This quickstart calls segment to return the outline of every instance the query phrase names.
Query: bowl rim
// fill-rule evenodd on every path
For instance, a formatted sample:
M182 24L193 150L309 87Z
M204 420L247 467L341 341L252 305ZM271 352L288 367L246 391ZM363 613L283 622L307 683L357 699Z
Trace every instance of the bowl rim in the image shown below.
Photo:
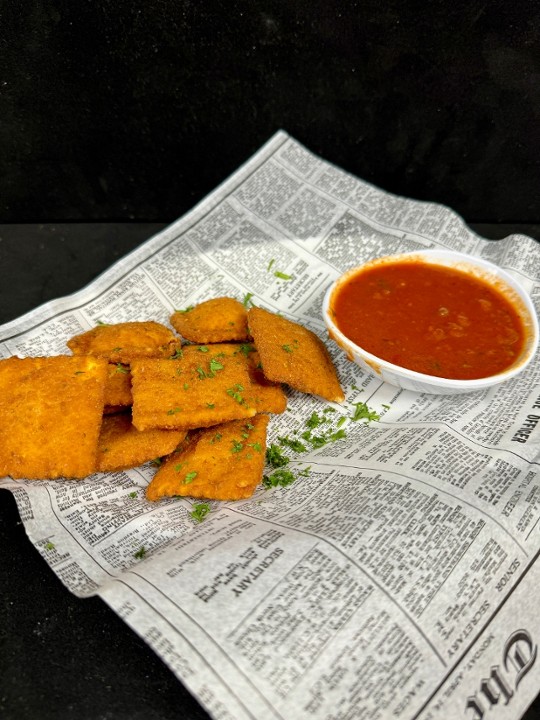
M461 252L436 248L428 248L396 254L379 256L347 270L339 275L326 290L323 301L323 317L331 338L340 341L336 343L346 351L360 356L368 366L375 366L417 383L430 384L437 387L481 389L510 379L523 371L533 358L538 348L540 336L538 317L530 296L521 283L503 268L483 258ZM447 378L418 372L390 362L369 352L349 339L335 324L329 311L332 295L345 280L371 266L399 261L404 259L411 260L415 257L436 261L430 264L446 264L436 260L447 261L447 264L469 265L478 269L507 285L517 296L522 306L519 310L527 314L527 333L526 344L520 358L506 370L485 377L474 379L463 379ZM372 372L378 374L373 367Z

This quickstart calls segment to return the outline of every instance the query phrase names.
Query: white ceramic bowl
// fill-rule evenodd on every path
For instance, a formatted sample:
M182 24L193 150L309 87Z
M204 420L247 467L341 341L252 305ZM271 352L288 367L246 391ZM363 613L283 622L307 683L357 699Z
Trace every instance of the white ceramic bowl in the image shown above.
M364 265L353 268L342 275L327 289L323 304L323 316L330 336L346 353L348 358L386 382L398 387L424 393L450 395L482 390L516 376L530 363L537 349L539 338L538 321L534 307L526 290L509 274L497 266L480 258L460 253L443 250L426 250L378 258ZM498 374L478 379L465 380L447 379L417 372L391 363L368 352L354 343L342 333L333 320L331 311L333 295L345 281L365 268L413 257L418 258L425 262L463 270L492 284L509 298L521 316L525 327L526 339L523 351L517 360L508 368Z

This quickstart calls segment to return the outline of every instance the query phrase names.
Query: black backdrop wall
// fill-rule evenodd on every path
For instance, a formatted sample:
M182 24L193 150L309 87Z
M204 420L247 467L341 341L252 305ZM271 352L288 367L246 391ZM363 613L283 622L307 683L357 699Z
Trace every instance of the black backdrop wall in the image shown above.
M280 127L286 130L312 150L369 181L400 194L449 204L469 221L536 222L540 221L540 57L539 52L540 4L450 0L341 2L334 0L3 0L0 5L0 222L88 220L173 220L219 183Z

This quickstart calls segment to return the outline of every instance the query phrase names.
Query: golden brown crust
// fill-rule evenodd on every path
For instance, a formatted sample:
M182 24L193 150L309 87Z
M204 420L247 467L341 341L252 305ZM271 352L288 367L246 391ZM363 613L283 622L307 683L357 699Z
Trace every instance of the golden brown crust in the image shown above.
M185 439L186 431L154 429L139 431L132 425L130 413L104 417L99 438L96 466L98 471L103 472L115 471L135 467L154 459L170 454Z
M108 370L107 381L105 387L104 404L107 406L116 406L123 407L132 405L131 382L131 373L128 365L109 363Z
M140 322L129 322L107 325L99 325L86 332L71 338L66 344L75 355L92 355L106 358L113 363L124 363L129 364L132 359L145 357L166 358L172 357L181 346L181 341L168 327L153 321L144 321Z
M152 480L146 491L147 498L152 501L171 496L187 496L199 498L233 501L250 497L261 480L265 462L266 434L268 415L258 415L249 420L236 420L192 433L181 447L166 460Z
M249 339L247 324L247 313L245 308L238 300L228 297L221 297L205 301L186 311L177 311L171 316L170 321L175 330L187 340L196 343L217 343L233 341L244 341Z
M272 381L285 383L299 391L319 396L330 401L343 402L345 397L339 382L336 371L325 345L314 333L300 325L283 317L258 307L253 307L248 312L249 327L261 360L264 376Z
M245 362L233 355L225 353L219 345L193 346L185 348L180 358L173 360L136 360L131 363L133 404L133 423L140 430L154 427L190 429L215 425L229 420L252 417L257 411L249 402L250 394L250 381Z
M98 358L70 356L21 358L14 357L0 361L0 476L9 475L15 478L48 479L61 477L82 478L94 472L98 437L102 419L104 390L107 376L107 360Z

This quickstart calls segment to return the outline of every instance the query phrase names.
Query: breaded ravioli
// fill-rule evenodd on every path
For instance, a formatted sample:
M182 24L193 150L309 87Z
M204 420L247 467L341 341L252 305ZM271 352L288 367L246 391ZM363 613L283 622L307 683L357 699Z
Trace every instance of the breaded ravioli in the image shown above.
M82 478L94 472L98 437L102 420L104 391L108 368L107 359L77 356L21 358L14 357L0 361L0 476L9 475L14 478L45 479L60 478Z
M249 376L246 365L241 359L223 352L210 351L213 346L191 346L183 351L180 358L172 360L134 360L131 364L133 404L132 409L133 423L140 431L153 427L188 429L212 426L229 420L253 417L257 410L249 400L251 392Z
M107 381L105 386L104 405L107 407L126 407L132 405L131 382L131 373L128 365L124 365L120 363L109 363L108 370Z
M185 346L183 351L184 357L195 356L200 358L199 352L204 352L209 360L213 358L218 361L223 357L231 357L245 364L250 380L251 387L250 394L246 398L248 404L254 406L257 413L269 413L278 414L284 412L287 406L287 398L280 383L275 383L267 379L262 372L260 358L253 343L219 343L215 344L192 346Z
M186 431L175 430L151 429L139 432L132 424L130 414L104 416L98 442L98 449L96 465L97 470L103 472L115 471L135 467L148 461L170 454L185 439Z
M260 357L265 377L274 382L282 382L299 391L319 396L330 401L342 402L345 398L329 353L324 344L314 333L300 325L283 317L258 307L252 307L248 312L248 321L251 334Z
M287 397L281 384L268 380L263 373L262 365L259 354L256 350L253 344L247 343L239 346L236 352L241 354L246 358L247 368L251 383L253 401L258 413L264 413L281 414L287 409Z
M99 325L86 332L71 338L66 344L75 355L90 355L107 358L111 363L125 363L129 364L132 359L144 357L169 358L181 347L181 341L168 327L153 321L143 321Z
M170 318L171 324L182 337L191 342L198 343L217 343L233 341L247 341L249 337L247 326L247 314L246 309L238 300L228 297L220 297L205 301L193 307L183 311L176 311Z
M250 497L261 480L265 463L266 437L268 415L260 414L248 420L236 420L213 427L193 432L181 446L178 451L169 456L160 468L147 488L146 495L149 500L154 501L163 497L180 496L232 501Z

